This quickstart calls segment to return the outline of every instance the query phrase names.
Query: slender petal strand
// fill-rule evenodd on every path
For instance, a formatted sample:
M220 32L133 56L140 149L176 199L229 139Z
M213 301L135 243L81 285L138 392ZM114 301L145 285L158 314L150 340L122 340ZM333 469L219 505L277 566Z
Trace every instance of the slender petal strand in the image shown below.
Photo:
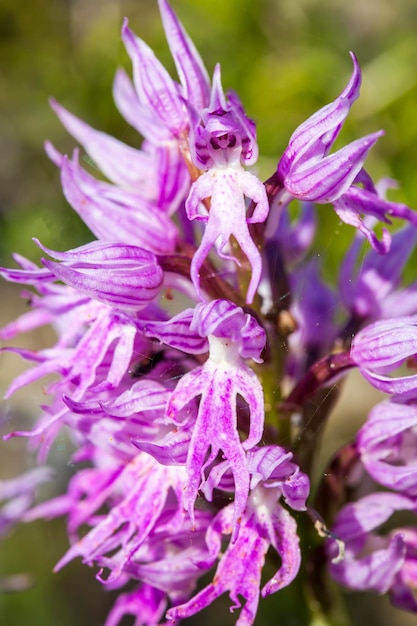
M346 223L355 226L368 240L371 245L377 252L385 254L390 249L391 237L386 229L383 230L382 241L378 240L375 235L362 218L361 215L373 216L385 223L390 223L390 217L405 219L410 222L415 228L417 225L417 213L405 205L398 203L390 202L367 190L352 186L341 197L337 198L334 204L334 208L339 217Z
M140 182L147 168L149 157L142 152L126 145L114 138L102 132L95 130L72 114L54 100L51 100L51 105L57 115L64 126L85 149L96 165L112 182L122 187L133 188Z
M0 481L0 502L4 502L0 508L0 537L3 537L14 525L22 520L27 511L33 504L35 497L37 487L43 483L52 480L52 470L44 467L35 468L16 478Z
M170 5L166 0L159 0L159 5L163 24L168 43L175 62L176 68L184 90L184 97L188 100L197 112L208 105L210 96L210 83L207 71L199 54L193 43L185 31Z
M174 136L178 136L186 128L188 121L187 113L181 98L178 87L158 60L151 49L140 39L136 37L128 27L128 21L125 20L122 30L122 39L133 64L135 85L140 101L150 108L160 119L163 124Z
M138 589L132 592L120 594L106 619L104 626L118 626L124 616L131 615L138 619L140 624L158 624L163 617L168 603L165 594L161 591L148 585L141 585Z

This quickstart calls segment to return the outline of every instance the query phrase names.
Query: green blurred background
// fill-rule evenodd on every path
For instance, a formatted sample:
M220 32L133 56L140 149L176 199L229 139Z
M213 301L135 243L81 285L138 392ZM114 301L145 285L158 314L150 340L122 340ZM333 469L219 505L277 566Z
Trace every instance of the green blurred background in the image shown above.
M224 87L238 91L249 115L256 120L261 157L258 166L262 178L271 175L293 129L315 110L333 99L347 83L352 67L348 51L355 51L363 70L363 91L345 126L339 145L381 128L387 132L370 154L368 169L374 177L389 176L400 180L401 188L390 197L417 207L417 37L417 2L413 0L243 0L171 0L174 7L200 51L211 74L217 60L221 62ZM36 236L53 249L66 249L90 240L89 233L62 197L58 174L43 152L43 142L47 137L62 151L70 151L74 143L59 124L47 103L50 95L92 125L138 147L141 139L128 127L113 105L111 94L113 76L118 65L131 69L119 36L122 19L128 15L131 28L151 45L168 68L174 70L154 0L0 0L0 264L9 265L11 252L17 251L35 260L40 256L30 237ZM50 571L67 546L62 522L20 527L0 549L0 576L29 571L35 584L23 594L0 594L0 624L42 626L100 626L114 599L114 594L102 592L91 571L75 562L55 576ZM325 274L332 277L353 232L348 226L341 225L331 210L322 208L318 240L325 263ZM42 395L41 384L29 392L24 392L4 406L4 431L28 426ZM25 455L25 442L13 441L0 446L0 478L10 476L34 463ZM1 288L1 325L24 309L13 288ZM63 439L51 457L57 466L57 488L71 475L68 446ZM258 626L277 623L279 596L266 602L257 621ZM17 359L1 356L1 390L21 366ZM353 596L354 621L361 626L370 610L361 597ZM26 339L31 347L50 341L47 331ZM189 624L209 624L214 614L208 611ZM219 623L234 623L235 618L229 619L226 599ZM282 626L305 626L294 621L278 618ZM373 623L383 624L383 618L373 616Z

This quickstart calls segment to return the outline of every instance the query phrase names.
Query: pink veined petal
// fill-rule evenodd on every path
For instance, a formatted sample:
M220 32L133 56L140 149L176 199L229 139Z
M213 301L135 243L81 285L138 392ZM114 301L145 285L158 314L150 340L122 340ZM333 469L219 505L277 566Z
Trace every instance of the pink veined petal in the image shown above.
M362 167L368 153L382 133L381 131L357 140L346 146L335 153L327 156L316 162L306 164L294 169L284 179L285 188L294 196L303 200L321 203L330 203L339 198L351 186Z
M171 394L171 392L158 382L145 379L139 380L128 389L115 399L110 402L101 402L100 406L108 415L118 417L128 417L136 413L141 413L150 411L154 412L158 410L164 412L167 403Z
M190 185L190 175L185 165L183 157L177 145L172 145L168 144L161 147L156 147L154 157L157 164L157 178L155 204L163 211L170 215L174 214L183 203L188 193Z
M148 321L140 322L144 334L148 337L158 339L161 343L181 350L186 353L193 354L201 354L208 351L208 342L205 336L197 332L191 327L194 311L191 309L187 309L167 321Z
M354 338L351 349L351 355L353 362L357 364L363 376L379 390L392 394L401 394L405 393L417 396L417 375L413 374L408 376L392 377L386 375L393 372L409 357L414 357L417 351L417 335L416 316L409 316L379 321L369 325L359 332Z
M166 36L184 92L185 98L192 104L197 112L208 105L210 97L210 81L207 71L197 50L169 4L166 0L159 0L159 7Z
M391 489L413 497L417 494L417 467L412 455L406 453L407 445L413 446L415 438L414 430L417 425L417 408L413 405L408 405L390 401L385 401L375 406L371 411L365 424L358 433L357 444L362 461L369 474L379 483Z
M178 92L178 87L158 60L151 49L128 28L128 22L125 18L122 30L122 39L133 64L135 85L140 101L150 107L174 136L178 136L188 125L188 115Z
M71 135L81 144L100 170L104 173L106 177L114 183L127 188L134 188L146 176L146 172L149 166L149 156L139 150L130 147L103 132L95 130L72 114L54 100L51 100L51 105L62 123Z
M152 143L160 144L167 141L171 138L171 134L168 129L161 125L160 120L152 110L140 102L134 87L131 82L129 77L123 69L119 69L116 73L113 85L113 97L116 105L120 112L130 125L134 128L146 139Z
M369 242L372 248L377 252L381 254L385 254L390 251L391 241L391 235L388 230L383 229L382 234L382 240L379 240L374 232L367 226L358 213L348 204L350 203L344 201L344 197L343 196L334 202L334 210L341 220L345 223L355 227L358 231L364 235Z
M320 109L298 127L291 137L288 145L278 165L278 172L284 179L297 164L301 165L310 160L314 162L326 156L339 133L353 103L358 98L361 79L361 72L355 55L351 53L354 66L351 78L346 88L335 101Z
M177 237L177 229L168 217L144 199L134 197L127 192L95 180L80 168L76 162L63 159L61 174L63 191L68 201L91 230L99 239L137 245L158 254L166 254L174 250Z
M341 199L359 213L362 213L376 217L377 219L386 223L390 223L391 218L398 218L406 220L415 226L417 225L417 212L411 209L405 204L390 201L364 188L354 186L349 189L347 193L343 195Z
M135 246L115 243L95 241L75 249L64 252L52 251L38 243L48 254L62 261L61 264L46 259L42 259L43 264L59 279L84 294L107 305L137 310L144 307L159 293L163 279L163 271L157 263L155 255L151 252Z

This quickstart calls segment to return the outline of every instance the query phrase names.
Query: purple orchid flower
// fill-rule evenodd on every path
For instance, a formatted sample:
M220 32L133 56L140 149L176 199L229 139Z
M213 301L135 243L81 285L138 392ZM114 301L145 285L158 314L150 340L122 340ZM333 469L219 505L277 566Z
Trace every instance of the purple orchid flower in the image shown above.
M80 481L82 471L75 480L73 488L69 489L68 496L56 500L32 512L32 518L40 514L54 516L65 508L70 514L70 529L72 534L83 522L94 526L91 530L74 544L56 566L56 571L75 557L81 556L85 562L92 564L108 553L117 550L117 567L112 568L109 581L115 580L121 575L125 564L129 562L154 529L167 505L167 497L172 487L180 504L181 502L185 473L183 468L167 468L156 463L151 456L140 453L127 465L121 465L112 471L96 472L96 485L101 488L91 490L91 476L84 476L84 481ZM170 511L170 523L173 531L182 524L182 506ZM96 515L97 508L110 496L113 500L113 505L107 515L101 520ZM90 493L82 493L86 485Z
M358 333L353 339L351 351L351 358L358 366L362 375L376 388L389 394L407 394L416 395L417 375L413 374L406 376L391 377L386 375L393 372L408 359L414 357L417 352L417 318L413 316L406 316L373 323Z
M238 260L228 246L232 234L249 261L252 273L246 299L248 304L252 303L261 275L261 257L250 235L247 224L265 222L269 211L269 207L265 189L257 177L243 169L242 164L253 164L257 158L257 150L253 125L244 115L242 107L235 96L227 101L221 85L219 64L214 73L212 94L209 107L202 111L200 120L194 127L193 149L192 153L197 166L205 170L193 184L186 202L187 215L190 220L199 220L206 224L202 240L191 264L191 279L199 292L199 270L210 249L215 245L219 255L225 259L232 259L239 264ZM246 217L245 197L251 199L257 206L250 217ZM210 207L203 207L202 202L210 198Z
M360 87L361 73L354 55L352 78L339 96L297 128L271 177L264 183L248 169L258 161L256 128L235 92L223 90L219 63L215 66L212 83L196 48L167 1L158 0L162 22L178 76L173 79L151 50L124 22L121 36L133 65L133 81L120 69L112 86L115 103L126 120L145 140L134 148L88 125L52 99L51 105L62 124L88 154L101 176L97 179L80 166L77 148L69 158L47 143L46 152L60 172L64 195L98 240L62 253L38 245L46 254L41 267L16 254L17 269L0 269L4 279L23 286L30 308L0 330L2 342L49 324L58 336L48 349L3 347L34 365L11 382L5 397L52 374L43 391L50 396L32 430L8 433L27 436L43 463L63 426L75 447L71 459L74 472L64 493L34 506L36 487L50 476L49 470L33 471L18 479L0 483L0 532L17 522L66 516L70 546L55 569L76 558L99 569L96 579L119 594L105 626L115 626L128 615L139 625L173 624L198 612L228 592L240 626L254 624L259 600L291 584L303 586L306 576L295 579L301 567L319 574L326 564L325 551L311 540L313 530L347 548L329 566L334 579L351 588L388 593L397 605L415 612L417 526L381 532L380 526L396 511L416 512L416 374L394 376L401 365L414 366L417 350L415 284L400 291L402 269L416 242L417 213L384 197L388 181L375 185L364 169L364 160L382 132L371 134L331 153ZM395 396L372 409L354 442L339 451L310 494L310 476L321 458L318 433L326 424L339 386L327 386L354 364L372 385ZM321 281L313 240L316 226L314 204L331 203L339 217L359 231L343 263L337 292ZM392 236L385 229L379 241L373 229L378 220L388 225L393 217L411 223ZM279 566L262 588L263 566L272 553ZM368 473L357 502L352 468ZM356 271L364 236L373 248ZM302 606L315 620L321 599L318 592L310 607ZM308 595L297 589L300 606L318 585L311 585ZM342 306L351 316L343 327L339 321ZM294 199L302 206L295 219L290 204ZM374 494L375 482L392 491ZM198 582L214 568L211 583Z
M417 225L417 214L405 205L388 201L378 196L375 190L365 184L363 188L358 187L367 177L363 170L363 166L368 153L383 132L378 131L353 142L333 154L329 153L341 129L353 103L358 98L361 81L361 72L356 58L351 52L354 68L350 81L338 98L318 111L298 127L291 137L289 143L278 164L277 172L284 188L279 197L281 207L294 198L321 204L332 203L337 214L342 221L355 227L366 236L372 247L380 253L385 253L389 251L391 239L388 231L384 228L381 242L362 220L362 214L373 216L382 222L390 223L390 217L399 217Z
M354 66L352 76L347 86L336 100L322 108L297 128L291 137L288 145L278 165L278 172L288 192L294 197L311 201L328 203L339 197L350 187L360 170L368 152L381 133L377 133L356 141L332 155L329 152L339 133L354 101L358 98L361 81L361 73L356 57L351 53Z
M228 591L232 601L231 612L241 607L240 596L246 600L236 623L241 626L249 626L253 624L259 602L261 573L267 550L272 545L283 561L280 568L276 573L264 586L261 593L265 597L290 584L297 574L300 564L300 552L295 522L291 515L276 502L281 490L274 488L267 489L259 485L251 492L246 510L243 516L238 539L235 543L231 542L226 551L221 557L213 582L184 604L170 609L167 613L167 617L174 621L188 617L198 612L210 604L219 596ZM217 515L207 533L206 539L209 550L213 557L219 555L223 535L231 535L234 531L234 514L233 507L229 505Z
M345 542L345 558L340 562L330 564L331 575L340 583L352 589L376 591L381 594L388 592L393 603L401 608L416 611L417 605L412 592L416 585L415 561L417 541L415 529L400 528L391 531L384 537L378 536L375 531L397 510L416 512L416 503L411 499L401 495L387 492L368 495L355 503L346 505L339 514L332 531ZM332 555L333 544L328 551Z
M185 507L193 517L194 503L206 469L213 463L220 451L229 462L235 481L235 523L232 540L236 540L239 530L239 520L245 508L249 489L249 475L246 463L245 450L249 450L258 443L262 435L264 414L262 389L255 374L245 363L242 357L259 360L264 341L263 332L251 318L240 309L225 301L215 301L206 305L201 304L196 307L192 324L199 334L208 338L209 348L209 358L203 366L194 369L182 377L174 390L167 407L167 417L182 425L178 413L186 407L194 397L201 396L197 414L193 410L185 421L185 425L195 420L186 462L188 481L184 501ZM238 431L237 397L239 393L248 405L250 416L250 428L248 438L241 444ZM255 336L258 342L253 342Z
M159 293L163 279L163 272L157 262L155 255L148 251L131 245L104 243L97 241L63 253L50 250L38 243L43 250L53 257L64 263L60 264L46 259L42 259L43 264L53 275L78 291L103 303L129 310L137 310L146 306Z
M415 285L405 289L397 290L399 285L403 268L416 243L417 231L414 226L408 225L393 235L392 244L388 253L383 256L371 249L361 261L360 269L357 269L359 256L364 239L361 233L357 234L345 257L341 268L339 281L341 298L344 306L352 315L369 321L412 314L416 312L415 293Z
M417 406L409 405L391 400L380 403L372 409L365 424L358 433L357 442L358 452L367 471L379 484L413 498L417 497L417 467L415 461L416 431L417 421ZM397 400L401 400L400 396Z

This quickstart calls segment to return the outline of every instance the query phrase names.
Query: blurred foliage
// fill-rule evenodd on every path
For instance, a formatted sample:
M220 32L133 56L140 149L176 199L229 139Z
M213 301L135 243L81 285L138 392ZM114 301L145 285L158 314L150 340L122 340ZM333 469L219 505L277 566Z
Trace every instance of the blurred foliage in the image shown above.
M264 179L271 174L294 128L315 110L335 98L346 83L351 73L350 49L358 56L363 72L362 96L353 108L339 141L344 143L383 127L387 132L372 151L367 167L374 177L389 176L400 181L401 189L390 196L417 208L416 148L417 74L417 3L413 0L349 0L171 0L174 7L201 52L210 73L219 60L222 65L223 85L238 91L249 115L257 121L261 158L257 168ZM124 14L128 16L131 28L152 46L160 58L172 72L173 64L164 37L155 0L2 0L0 9L0 252L2 265L9 264L11 253L15 250L35 260L40 256L30 237L36 236L54 249L65 249L89 241L88 231L66 203L61 193L58 173L43 152L43 140L48 137L62 152L70 152L74 143L55 118L46 101L51 95L88 123L138 147L141 141L117 113L111 97L112 81L117 66L131 67L118 35ZM12 626L28 623L33 625L88 626L101 623L111 601L100 589L84 589L86 579L95 581L88 570L78 563L52 578L49 572L66 547L62 526L37 524L19 531L0 548L0 576L29 570L37 581L33 590L0 598L0 622ZM341 225L331 209L321 207L318 244L333 275L353 232L349 226ZM257 623L269 623L264 608ZM192 623L205 624L204 617Z

